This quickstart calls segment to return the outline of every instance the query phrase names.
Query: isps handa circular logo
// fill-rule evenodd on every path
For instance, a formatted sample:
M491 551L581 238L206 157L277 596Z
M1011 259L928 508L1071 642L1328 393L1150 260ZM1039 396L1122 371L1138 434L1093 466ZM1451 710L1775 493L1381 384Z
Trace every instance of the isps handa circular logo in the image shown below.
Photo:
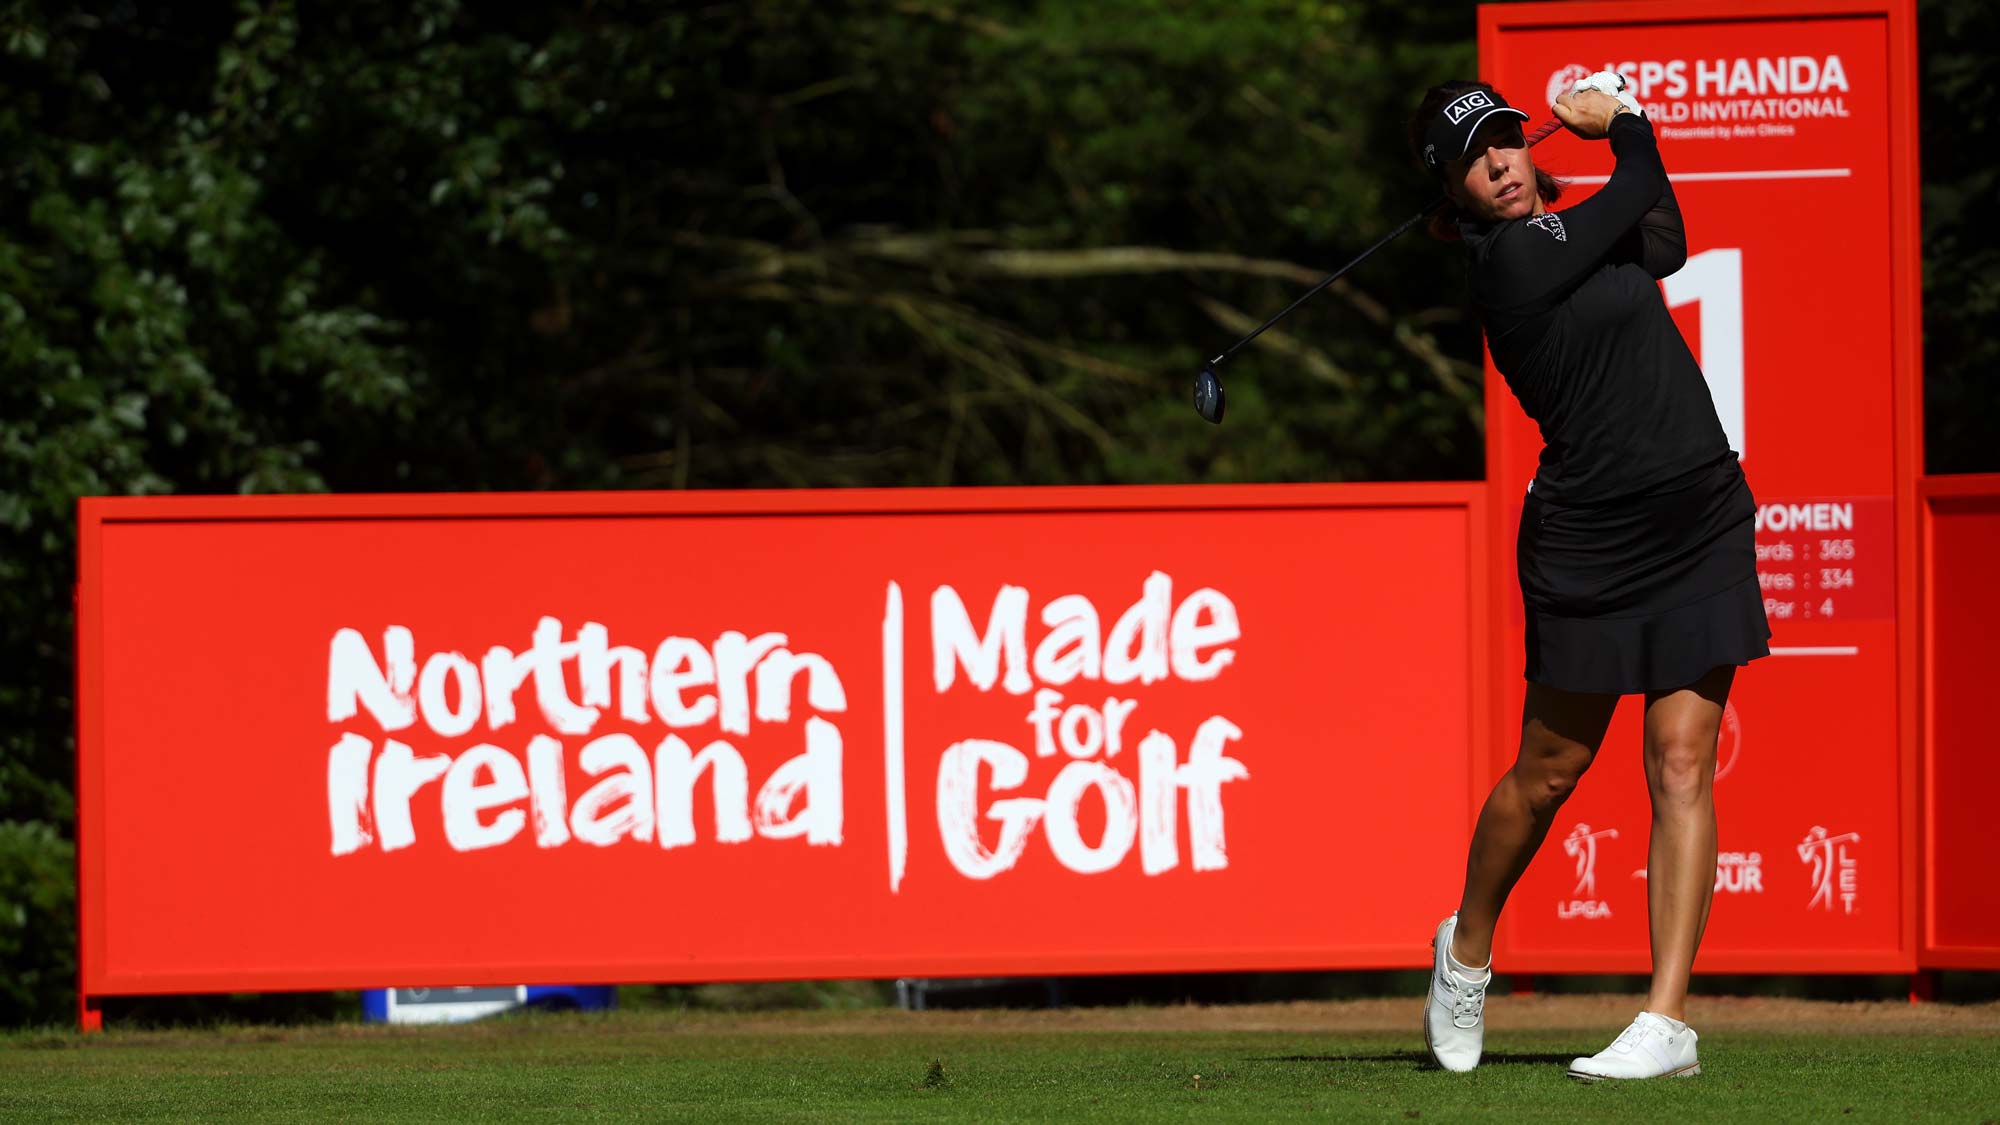
M1725 708L1718 733L1717 758L1718 765L1714 778L1717 782L1728 775L1736 764L1742 748L1742 735L1740 717L1734 701L1730 700L1725 702Z
M1560 95L1571 90L1576 81L1589 77L1593 72L1586 67L1578 64L1570 64L1559 69L1551 75L1546 88L1545 104L1553 106Z

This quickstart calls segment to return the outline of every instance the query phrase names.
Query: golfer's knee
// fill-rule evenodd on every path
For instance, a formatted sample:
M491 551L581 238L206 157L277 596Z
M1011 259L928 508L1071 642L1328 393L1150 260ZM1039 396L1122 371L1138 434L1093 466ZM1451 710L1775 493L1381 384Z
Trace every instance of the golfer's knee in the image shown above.
M1518 783L1522 786L1524 798L1532 815L1539 820L1551 819L1574 791L1582 775L1583 769L1546 765L1525 769L1518 765L1515 770Z
M1663 739L1648 747L1648 783L1654 800L1682 804L1698 801L1709 794L1712 784L1715 748L1713 740L1697 736Z

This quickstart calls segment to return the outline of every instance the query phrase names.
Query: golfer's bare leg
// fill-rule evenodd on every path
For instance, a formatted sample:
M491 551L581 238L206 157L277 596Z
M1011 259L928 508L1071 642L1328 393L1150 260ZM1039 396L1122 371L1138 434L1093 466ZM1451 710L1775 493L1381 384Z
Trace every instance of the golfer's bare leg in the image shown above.
M1648 898L1654 973L1646 1009L1685 1021L1685 1004L1692 964L1706 923L1713 895L1718 845L1713 790L1718 732L1735 666L1719 666L1687 689L1647 694L1644 727L1644 761L1652 805L1651 835L1648 857Z
M1541 845L1556 814L1600 749L1619 696L1568 692L1530 682L1524 704L1520 747L1516 762L1494 787L1480 812L1469 851L1466 878L1451 955L1471 967L1489 963L1494 929L1507 896Z

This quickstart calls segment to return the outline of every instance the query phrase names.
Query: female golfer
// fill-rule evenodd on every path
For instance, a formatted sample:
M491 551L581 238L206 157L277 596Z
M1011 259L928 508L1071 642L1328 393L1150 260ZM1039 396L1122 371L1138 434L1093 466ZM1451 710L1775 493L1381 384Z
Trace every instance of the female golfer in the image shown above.
M1570 1076L1585 1080L1697 1075L1696 1033L1683 1021L1690 971L1709 911L1718 851L1712 787L1719 726L1735 668L1768 653L1769 629L1755 572L1752 494L1719 420L1706 384L1655 283L1685 264L1683 223L1649 124L1633 102L1590 89L1561 95L1553 112L1579 138L1609 140L1616 169L1592 199L1559 212L1547 209L1561 188L1535 165L1522 133L1523 114L1484 83L1454 82L1430 89L1411 123L1412 147L1449 196L1432 233L1464 241L1472 289L1494 363L1546 442L1524 504L1516 556L1526 619L1526 695L1518 760L1493 788L1476 823L1459 910L1437 927L1425 1039L1439 1066L1465 1072L1479 1063L1493 933L1506 898L1596 753L1621 695L1644 694L1644 765L1653 809L1647 871L1653 977L1644 1010L1604 1051L1572 1062Z

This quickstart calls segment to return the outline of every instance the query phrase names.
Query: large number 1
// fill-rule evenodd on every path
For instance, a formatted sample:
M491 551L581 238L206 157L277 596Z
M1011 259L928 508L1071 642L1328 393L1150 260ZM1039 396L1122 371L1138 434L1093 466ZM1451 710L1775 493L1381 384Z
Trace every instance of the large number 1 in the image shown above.
M1743 287L1740 249L1707 249L1689 258L1683 268L1664 281L1664 292L1669 309L1693 302L1699 304L1700 365L1705 375L1716 410L1732 448L1747 459L1744 431Z

